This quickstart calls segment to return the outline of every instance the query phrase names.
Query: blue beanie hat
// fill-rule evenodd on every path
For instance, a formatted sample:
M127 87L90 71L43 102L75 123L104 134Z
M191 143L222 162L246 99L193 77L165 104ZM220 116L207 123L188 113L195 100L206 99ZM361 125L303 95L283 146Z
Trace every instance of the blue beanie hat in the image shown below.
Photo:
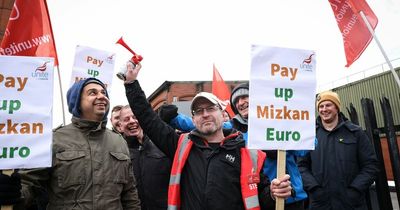
M69 112L74 116L80 118L81 116L80 106L81 96L82 91L85 86L91 83L95 83L98 84L103 87L103 88L106 92L107 99L108 98L109 98L106 87L105 87L104 83L99 80L95 78L86 78L85 80L81 80L77 82L74 83L70 88L67 93L67 101ZM108 109L104 116L103 120L106 119L108 113Z

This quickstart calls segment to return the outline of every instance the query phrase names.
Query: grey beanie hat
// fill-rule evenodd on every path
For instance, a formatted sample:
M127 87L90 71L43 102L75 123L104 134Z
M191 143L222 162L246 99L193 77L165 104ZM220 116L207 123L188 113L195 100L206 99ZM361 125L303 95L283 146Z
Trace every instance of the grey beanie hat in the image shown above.
M232 92L230 98L230 105L232 109L235 114L238 114L238 110L236 108L235 104L236 104L239 97L242 96L248 96L249 94L249 83L242 83L238 85L232 90Z
M234 105L236 104L239 97L242 96L248 96L249 94L249 90L244 88L240 88L238 89L232 94L232 98L233 104Z

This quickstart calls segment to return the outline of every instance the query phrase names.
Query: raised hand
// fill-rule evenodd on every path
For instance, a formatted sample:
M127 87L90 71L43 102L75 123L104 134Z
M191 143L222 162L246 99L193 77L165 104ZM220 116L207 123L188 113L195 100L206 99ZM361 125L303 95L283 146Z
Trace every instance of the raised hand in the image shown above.
M126 78L125 83L130 83L137 79L137 77L141 68L141 63L135 64L131 63L133 62L128 61L126 65L127 70L126 73Z

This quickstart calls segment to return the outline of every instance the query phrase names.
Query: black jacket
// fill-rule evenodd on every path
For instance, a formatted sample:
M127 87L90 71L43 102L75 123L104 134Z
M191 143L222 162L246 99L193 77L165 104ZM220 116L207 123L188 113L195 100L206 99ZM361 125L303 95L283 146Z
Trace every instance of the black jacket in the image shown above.
M244 209L244 205L242 200L240 182L240 148L246 146L241 135L231 138L225 140L223 145L215 149L207 146L204 140L193 131L189 137L194 143L182 173L181 184L181 209L188 209L192 210L199 209ZM160 119L157 114L153 111L137 81L125 85L127 98L131 107L144 131L157 146L162 151L172 160L173 160L179 137L175 130ZM272 210L273 201L270 196L269 183L268 179L260 172L260 183L258 186L260 205L265 209L269 204ZM236 131L230 130L225 130L225 136Z
M140 144L136 138L132 137L127 137L125 138L128 144L131 159L133 166L133 170L137 183L138 192L141 203L142 210L163 210L167 209L168 187L169 183L170 171L172 164L170 159L154 145L152 141L145 135L143 140L143 144Z
M247 133L248 129L248 127L247 120L243 119L240 114L236 114L230 121L232 125L233 128L243 133Z
M328 131L323 128L320 117L317 118L316 134L317 142L315 150L311 151L305 158L301 158L298 162L299 167L303 180L305 190L310 194L310 209L319 209L323 210L336 209L344 210L351 209L358 209L360 210L367 209L365 197L365 194L376 177L378 170L378 164L372 144L363 130L358 126L348 121L342 113L339 113L339 124L332 131Z

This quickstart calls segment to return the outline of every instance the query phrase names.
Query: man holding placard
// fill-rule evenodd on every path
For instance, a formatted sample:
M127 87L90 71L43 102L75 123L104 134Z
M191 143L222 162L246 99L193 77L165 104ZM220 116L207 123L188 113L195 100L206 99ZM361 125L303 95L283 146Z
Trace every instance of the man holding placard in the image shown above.
M305 152L303 151L287 151L286 158L286 172L290 175L291 179L292 188L292 196L285 200L285 210L300 210L304 209L304 200L307 199L307 195L303 188L301 176L296 163L296 158L299 157L304 156ZM234 128L242 132L247 141L248 122L249 108L249 83L243 83L236 86L231 93L230 102L233 111L236 115L232 118L231 122ZM271 180L277 177L277 168L276 151L269 150L265 150L267 157L264 166L263 171L269 178Z
M174 129L163 122L153 110L147 100L137 78L141 65L132 66L128 64L125 85L127 98L133 111L145 133L151 138L155 145L173 161L168 196L168 209L264 209L272 206L276 197L284 199L290 195L291 188L288 175L283 176L268 183L268 180L261 171L265 156L262 151L246 149L242 135L234 130L222 130L224 104L212 93L201 92L194 97L191 104L192 118L197 129L179 136Z
M255 114L251 115L250 110L249 96L250 92L249 87L249 83L240 84L233 89L230 98L230 104L233 110L236 115L228 122L224 124L224 128L233 128L243 133L244 139L248 142L250 147L267 150L267 158L264 165L263 171L271 180L277 177L277 159L276 150L284 147L288 148L286 155L286 171L290 176L293 189L292 194L285 202L285 209L290 210L304 210L303 201L308 197L303 188L301 176L296 163L296 158L303 156L307 152L297 149L313 149L314 130L313 107L310 108L307 103L314 100L315 84L315 61L313 52L305 50L289 49L258 46L254 46L254 52L258 52L253 57L253 65L252 72L254 80L253 97L254 104L261 104L252 108ZM165 121L174 127L187 132L195 128L190 118L177 113L177 109L167 108L162 107L160 112L164 116L168 116ZM248 139L249 119L253 115L253 137ZM277 128L281 129L294 128L302 128L304 131L281 131L275 136L277 132ZM301 115L297 115L298 110L302 110L301 113L311 113L302 119ZM287 109L291 107L300 107L291 111ZM280 86L287 82L287 89ZM283 137L282 132L289 135ZM270 56L274 52L276 56ZM308 110L301 108L306 106ZM288 141L291 136L292 142ZM269 69L269 73L265 71ZM272 93L267 95L264 93Z
M132 170L132 166L127 145L120 135L106 129L107 115L109 108L109 100L105 85L100 80L93 78L89 78L73 83L67 94L69 112L73 115L71 124L58 128L53 132L52 159L52 167L20 171L22 183L22 201L15 209L25 209L36 196L37 189L47 189L49 200L47 209L140 209L140 203L135 186L136 185ZM0 203L5 199L16 201L21 200L18 193L21 188L18 181L18 176L13 176L8 180L3 177L0 181ZM14 192L6 191L13 188ZM10 194L15 196L10 199Z

